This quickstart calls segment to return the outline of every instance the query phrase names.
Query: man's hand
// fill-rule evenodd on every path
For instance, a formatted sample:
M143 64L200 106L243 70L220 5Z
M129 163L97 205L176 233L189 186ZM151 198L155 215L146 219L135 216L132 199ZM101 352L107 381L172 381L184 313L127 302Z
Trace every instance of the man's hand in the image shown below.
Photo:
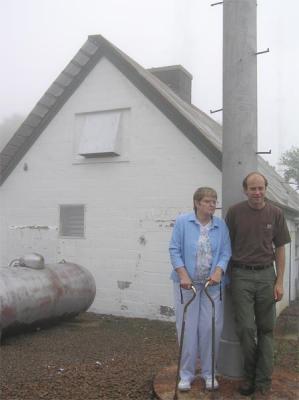
M274 298L276 302L280 301L282 299L283 295L283 281L285 266L285 248L284 246L280 246L275 249L275 261L276 265L277 277L276 282L274 288Z
M274 288L274 298L276 302L278 302L282 299L284 291L283 288L283 284L279 282L276 282Z

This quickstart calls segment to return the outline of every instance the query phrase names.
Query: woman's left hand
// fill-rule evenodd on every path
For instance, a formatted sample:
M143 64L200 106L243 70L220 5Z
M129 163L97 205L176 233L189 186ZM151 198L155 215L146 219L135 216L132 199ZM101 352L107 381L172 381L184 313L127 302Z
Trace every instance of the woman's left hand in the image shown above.
M209 278L210 284L213 285L220 283L222 276L222 269L220 267L216 267L215 271L214 272Z

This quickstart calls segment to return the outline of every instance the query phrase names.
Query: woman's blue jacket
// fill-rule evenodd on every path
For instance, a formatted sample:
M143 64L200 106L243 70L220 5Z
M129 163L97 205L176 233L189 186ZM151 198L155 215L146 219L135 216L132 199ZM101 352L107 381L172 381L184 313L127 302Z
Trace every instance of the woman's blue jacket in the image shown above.
M177 217L174 227L169 247L171 262L173 269L171 276L171 280L178 282L179 280L178 275L175 271L176 268L184 266L186 268L191 279L193 279L195 275L197 249L200 232L200 225L194 212L182 214ZM224 274L226 271L228 262L231 256L231 247L228 229L224 221L218 217L212 216L212 225L209 231L209 235L212 252L212 258L211 275L217 266L222 268ZM225 278L223 283L227 283L227 278Z

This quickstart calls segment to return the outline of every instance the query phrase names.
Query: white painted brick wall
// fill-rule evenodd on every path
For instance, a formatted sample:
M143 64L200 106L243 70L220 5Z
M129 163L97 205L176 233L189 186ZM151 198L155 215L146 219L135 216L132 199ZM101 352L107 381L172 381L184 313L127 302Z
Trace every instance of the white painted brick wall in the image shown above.
M172 307L172 285L169 277L171 269L168 253L168 245L172 229L171 223L179 212L191 210L193 193L198 186L207 185L215 188L221 197L221 174L211 162L150 102L114 67L104 58L89 75L61 110L1 187L1 263L6 265L10 260L27 252L35 251L43 254L48 264L64 259L82 264L93 273L97 284L97 295L91 310L101 313L112 313L118 315L170 319L160 313L160 307ZM74 163L74 113L106 110L126 107L123 129L127 161L119 162ZM59 204L86 204L86 230L84 239L70 239L58 238ZM127 288L120 290L118 282L131 282ZM29 167L27 173L22 169L25 161ZM33 225L51 228L36 229Z

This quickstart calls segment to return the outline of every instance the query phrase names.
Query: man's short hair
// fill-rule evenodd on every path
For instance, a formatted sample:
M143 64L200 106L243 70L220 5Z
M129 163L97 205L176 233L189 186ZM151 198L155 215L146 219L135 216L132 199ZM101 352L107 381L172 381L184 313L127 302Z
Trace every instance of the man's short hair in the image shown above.
M268 185L268 182L265 176L259 172L252 172L248 174L244 179L242 185L243 185L243 189L247 190L247 182L248 178L249 178L253 175L257 175L261 176L264 180L266 189Z

